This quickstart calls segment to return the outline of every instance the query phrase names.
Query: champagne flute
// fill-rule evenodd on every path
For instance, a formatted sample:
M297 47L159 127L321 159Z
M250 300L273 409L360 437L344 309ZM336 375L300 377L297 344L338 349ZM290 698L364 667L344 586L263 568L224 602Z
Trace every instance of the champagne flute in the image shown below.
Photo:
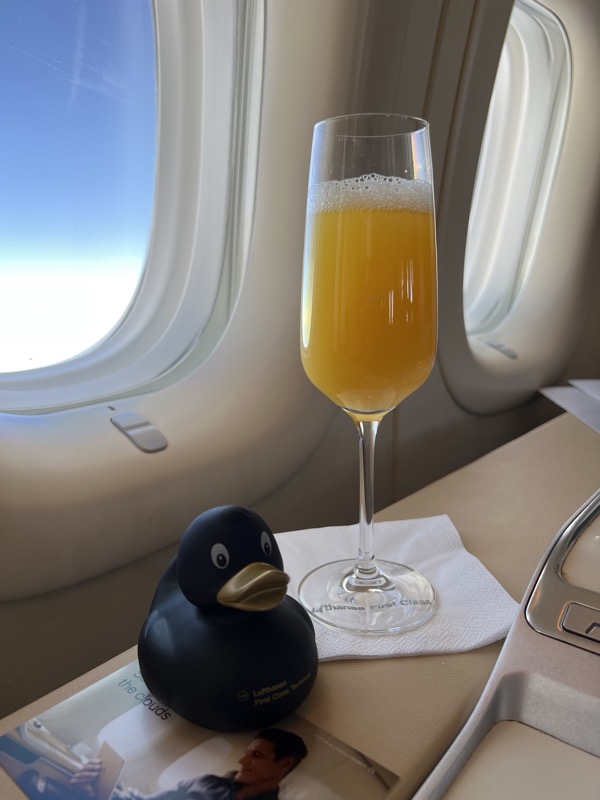
M328 626L360 633L394 633L419 626L433 615L436 593L424 575L404 565L374 558L374 455L377 430L382 418L426 381L434 364L437 340L437 282L434 202L428 123L422 119L394 114L357 114L325 120L315 125L309 177L302 292L301 353L304 370L314 385L352 418L358 431L360 463L359 543L357 557L324 564L305 576L299 586L299 599L311 615Z

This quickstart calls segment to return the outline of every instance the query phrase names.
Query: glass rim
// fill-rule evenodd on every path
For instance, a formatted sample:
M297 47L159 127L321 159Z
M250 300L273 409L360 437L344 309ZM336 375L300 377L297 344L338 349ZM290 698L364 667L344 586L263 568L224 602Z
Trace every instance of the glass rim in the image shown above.
M428 131L430 127L429 122L424 118L409 114L404 114L392 112L361 112L334 116L323 119L315 124L314 129L315 133L319 132L327 136L333 136L342 139L353 139L362 138L369 139L386 138L397 136L408 136ZM358 120L368 118L384 118L392 120L396 120L411 121L416 124L414 130L408 130L392 132L370 133L344 132L327 130L328 124L354 119Z

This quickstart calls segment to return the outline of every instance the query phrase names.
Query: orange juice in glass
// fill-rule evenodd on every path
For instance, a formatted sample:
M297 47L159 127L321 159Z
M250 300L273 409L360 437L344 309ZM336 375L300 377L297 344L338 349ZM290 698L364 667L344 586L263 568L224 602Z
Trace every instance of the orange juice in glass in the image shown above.
M321 392L356 418L381 418L421 385L431 372L435 357L437 334L437 300L435 226L429 186L398 179L392 180L372 175L343 182L318 184L310 190L307 214L302 315L301 355L306 374Z
M304 371L315 386L354 420L359 436L360 475L358 555L354 559L345 558L317 567L301 580L298 598L314 618L331 627L366 634L395 633L421 625L433 615L437 600L435 590L423 575L402 563L374 558L374 452L377 429L383 417L425 382L434 365L437 337L437 269L433 187L428 122L417 118L392 114L361 114L329 119L315 125L309 180L302 289L301 354Z

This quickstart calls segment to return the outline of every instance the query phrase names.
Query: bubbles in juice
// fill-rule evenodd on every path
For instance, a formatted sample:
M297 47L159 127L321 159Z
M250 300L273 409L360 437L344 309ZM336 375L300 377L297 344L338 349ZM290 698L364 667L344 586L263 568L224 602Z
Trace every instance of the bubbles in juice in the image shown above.
M423 182L369 175L362 178L316 185L309 191L304 270L302 323L302 358L306 374L320 390L336 403L357 416L383 415L422 384L429 374L434 361L437 337L437 297L435 231L431 186Z
M373 210L385 210L402 209L432 213L432 189L429 183L418 180L411 180L395 177L386 177L374 173L341 181L331 181L314 185L309 188L307 214L366 208Z

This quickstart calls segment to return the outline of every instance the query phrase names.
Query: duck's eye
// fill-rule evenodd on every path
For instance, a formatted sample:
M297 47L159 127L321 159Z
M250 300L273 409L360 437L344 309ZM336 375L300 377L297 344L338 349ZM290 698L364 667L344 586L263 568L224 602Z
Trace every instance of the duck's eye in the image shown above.
M269 534L264 530L261 535L261 546L264 553L268 556L272 555L273 548Z
M219 569L223 569L227 567L230 559L228 551L224 544L218 543L211 548L211 558L213 562Z

